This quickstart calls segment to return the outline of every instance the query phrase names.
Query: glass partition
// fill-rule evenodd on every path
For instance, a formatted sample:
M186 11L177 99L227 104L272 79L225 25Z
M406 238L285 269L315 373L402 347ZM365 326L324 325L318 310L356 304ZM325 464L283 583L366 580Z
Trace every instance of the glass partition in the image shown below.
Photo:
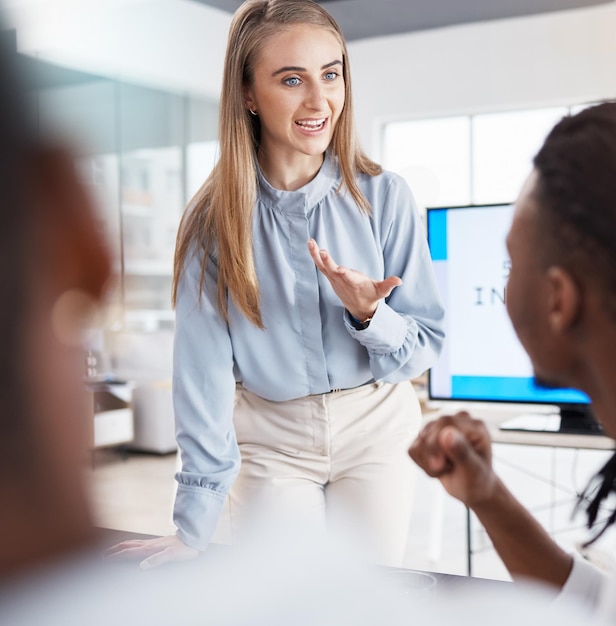
M112 249L115 280L111 286L110 306L105 325L107 330L155 330L172 326L171 288L175 242L178 225L187 201L201 185L213 167L217 152L217 103L194 96L172 93L137 85L128 84L62 68L39 60L23 57L22 62L27 65L32 97L42 136L57 135L70 141L78 155L77 166L80 176L90 191L100 213L100 222Z

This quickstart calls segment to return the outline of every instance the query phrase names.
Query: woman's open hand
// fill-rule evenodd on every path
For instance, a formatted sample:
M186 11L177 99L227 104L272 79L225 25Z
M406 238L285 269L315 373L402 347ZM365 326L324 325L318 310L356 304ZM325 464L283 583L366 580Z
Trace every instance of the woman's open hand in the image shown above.
M165 537L139 540L127 540L108 548L105 552L107 558L129 560L141 560L140 565L141 569L150 569L166 563L191 560L198 556L199 551L186 545L175 535L163 536Z
M392 276L380 281L374 280L355 270L337 265L326 250L320 249L314 239L308 239L308 249L317 267L328 279L333 289L349 313L355 318L362 321L373 316L376 310L379 301L388 296L395 287L402 284L400 277Z

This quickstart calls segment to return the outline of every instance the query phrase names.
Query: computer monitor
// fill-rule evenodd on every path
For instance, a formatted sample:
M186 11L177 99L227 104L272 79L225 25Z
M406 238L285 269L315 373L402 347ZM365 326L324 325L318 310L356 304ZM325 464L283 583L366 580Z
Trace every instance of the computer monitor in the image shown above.
M589 411L589 398L580 390L540 388L535 382L531 362L516 336L505 307L506 288L510 265L505 240L513 215L513 204L498 204L427 208L428 239L437 280L446 311L446 338L441 356L428 374L429 399L480 402L501 402L551 405L558 419L546 429L567 432L595 433L601 430ZM519 428L526 430L543 430L545 420L535 422L526 420Z

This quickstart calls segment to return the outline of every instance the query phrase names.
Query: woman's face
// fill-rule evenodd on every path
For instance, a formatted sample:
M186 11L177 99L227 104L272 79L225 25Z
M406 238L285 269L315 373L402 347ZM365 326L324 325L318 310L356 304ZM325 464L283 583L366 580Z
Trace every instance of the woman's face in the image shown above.
M314 25L300 24L290 27L270 37L265 43L255 64L253 83L245 89L246 106L259 114L261 126L261 149L267 153L269 158L291 159L300 154L308 156L322 155L330 144L335 127L345 103L345 88L343 74L343 51L338 39L331 31Z

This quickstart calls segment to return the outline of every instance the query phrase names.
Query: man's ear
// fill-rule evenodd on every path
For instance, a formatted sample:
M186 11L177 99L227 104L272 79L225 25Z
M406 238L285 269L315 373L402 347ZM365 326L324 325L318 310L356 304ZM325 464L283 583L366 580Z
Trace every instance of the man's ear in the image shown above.
M35 200L39 208L36 225L41 251L48 258L42 260L54 266L54 273L50 276L57 284L58 291L79 290L98 301L102 298L111 270L111 259L107 242L91 198L78 178L73 157L65 150L58 148L45 148L40 150L36 161Z
M582 309L582 294L580 286L570 272L559 266L552 266L547 270L548 294L548 323L556 335L565 332L577 323L580 317Z

